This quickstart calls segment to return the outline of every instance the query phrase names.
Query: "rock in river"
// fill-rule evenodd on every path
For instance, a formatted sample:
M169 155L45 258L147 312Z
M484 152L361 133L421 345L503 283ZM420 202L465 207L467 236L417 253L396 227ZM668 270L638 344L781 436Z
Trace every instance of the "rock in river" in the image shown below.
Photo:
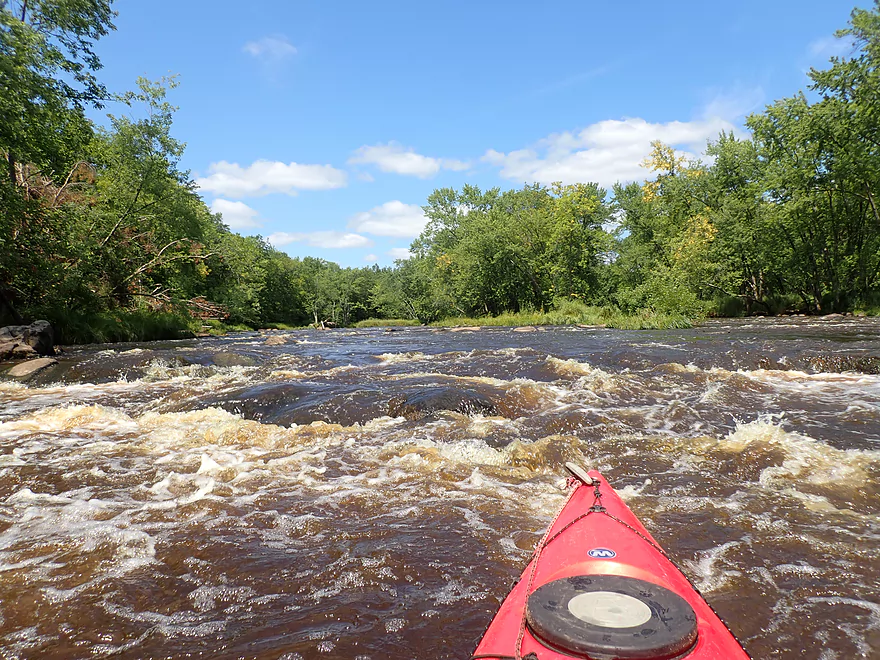
M58 361L53 358L45 357L43 358L33 359L16 365L7 371L7 375L16 378L24 378L30 376L51 366L57 364Z
M254 366L257 364L257 360L249 356L231 352L218 352L213 355L212 360L216 366L223 367L246 366Z
M404 417L411 420L418 419L441 410L447 410L469 415L476 414L494 414L496 410L496 405L490 398L477 392L452 388L437 387L425 389L415 394L405 397L394 398L389 404L389 415L393 417Z
M0 360L28 358L29 357L55 355L54 334L51 324L44 320L38 320L29 325L13 326L7 326L0 328Z

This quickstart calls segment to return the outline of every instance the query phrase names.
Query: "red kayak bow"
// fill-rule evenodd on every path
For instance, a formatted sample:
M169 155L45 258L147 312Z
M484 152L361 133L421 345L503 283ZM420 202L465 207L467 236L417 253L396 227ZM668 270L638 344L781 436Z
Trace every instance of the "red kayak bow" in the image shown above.
M573 473L568 499L539 544L524 573L505 600L476 649L471 660L568 660L575 658L598 660L746 660L750 658L723 622L598 472L587 472L570 462L566 467Z

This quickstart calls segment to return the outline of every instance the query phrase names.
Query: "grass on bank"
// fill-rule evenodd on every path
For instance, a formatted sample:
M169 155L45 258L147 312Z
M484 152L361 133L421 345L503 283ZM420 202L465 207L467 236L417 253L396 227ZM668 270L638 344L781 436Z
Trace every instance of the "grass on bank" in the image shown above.
M412 326L420 326L421 324L418 320L410 319L387 319L369 318L355 323L353 327L359 328L378 327Z
M213 336L223 336L231 332L246 332L253 331L255 328L245 324L237 323L230 323L212 319L203 321L199 321L200 333L206 333Z
M72 310L54 309L41 314L36 314L33 318L44 318L52 324L55 335L55 343L61 345L145 341L188 338L193 337L201 330L201 321L184 314L138 310L119 310L112 312L97 312L85 313Z
M492 317L458 317L442 319L430 325L437 327L473 326L515 326L538 325L592 325L620 329L654 329L687 328L693 327L693 320L683 315L663 313L645 309L632 314L627 314L616 308L588 306L578 301L562 301L556 305L554 309L544 312L536 311L523 311L515 313L505 313Z
M268 323L261 327L261 329L268 329L284 331L290 331L295 330L302 329L310 326L300 326L292 325L284 323Z

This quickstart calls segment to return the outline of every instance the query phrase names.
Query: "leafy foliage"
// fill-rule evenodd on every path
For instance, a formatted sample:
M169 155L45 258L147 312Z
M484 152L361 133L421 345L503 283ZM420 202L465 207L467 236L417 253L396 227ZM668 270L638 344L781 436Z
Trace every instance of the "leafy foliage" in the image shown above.
M429 223L411 246L411 257L390 268L345 268L314 257L290 258L259 237L234 234L198 195L190 174L179 167L184 145L172 135L174 110L166 97L177 80L138 80L136 91L111 96L95 76L101 65L93 49L95 41L114 28L111 0L0 0L0 150L5 162L0 191L0 321L42 316L52 319L70 340L110 340L260 326L336 326L402 323L589 323L631 328L686 325L705 314L851 311L878 308L880 265L880 0L869 10L855 9L848 27L837 34L855 42L851 56L832 58L828 69L811 71L811 95L800 93L777 101L748 120L749 138L723 134L707 146L708 162L690 161L667 145L654 142L644 182L614 185L612 197L594 183L531 185L508 191L467 186L434 190L423 207ZM112 102L125 109L99 128L86 118L84 108Z

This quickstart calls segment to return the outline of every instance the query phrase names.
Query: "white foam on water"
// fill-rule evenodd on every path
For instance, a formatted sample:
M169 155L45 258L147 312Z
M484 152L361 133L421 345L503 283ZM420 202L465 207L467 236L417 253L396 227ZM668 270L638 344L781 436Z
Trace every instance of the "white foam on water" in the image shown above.
M69 504L74 501L71 498L42 493L34 493L29 487L25 487L5 499L6 504Z
M723 383L719 381L709 382L706 387L705 391L700 396L698 400L700 404L713 403L722 399Z
M832 608L843 605L857 608L864 611L866 616L858 617L861 625L857 628L850 622L839 624L840 629L848 633L849 639L856 647L863 658L871 658L876 650L865 638L865 631L880 631L880 604L872 601L846 597L833 596L831 597L808 597L806 602L828 605ZM832 612L826 612L825 616L833 617Z
M144 509L157 509L166 510L180 506L184 506L204 499L213 491L216 483L213 478L202 475L181 475L171 472L166 477L149 488L154 497L155 501L149 502L144 505Z
M700 552L695 560L686 559L681 562L689 568L688 575L695 576L698 589L705 592L711 592L725 585L731 578L741 576L741 571L725 567L724 554L729 550L740 545L740 541L730 541L721 545Z
M458 511L462 514L468 525L471 530L477 532L489 532L493 531L493 527L485 523L481 517L478 511L471 508L456 507Z
M551 518L564 498L555 472L560 457L583 452L582 441L539 437L535 416L582 410L598 414L613 431L592 441L589 463L607 471L627 465L630 484L617 491L626 498L643 498L646 508L712 511L756 534L756 541L794 535L823 556L839 548L842 539L865 542L863 514L851 528L806 538L797 516L828 522L826 514L857 516L838 501L799 488L875 485L878 452L840 451L808 436L786 431L777 417L741 424L729 435L702 427L697 402L710 409L725 380L750 378L758 384L747 395L760 398L755 409L770 409L776 394L835 401L850 417L869 419L880 394L877 377L848 374L816 375L778 371L732 372L681 365L664 374L608 373L583 362L557 359L561 379L551 383L387 369L386 365L437 361L438 356L387 353L367 376L371 379L430 378L501 388L509 402L525 388L522 419L449 415L436 422L418 424L384 416L350 427L327 424L280 427L248 420L216 408L164 414L160 406L173 406L266 377L254 368L151 365L141 381L32 388L0 385L0 406L20 395L32 411L0 425L0 483L17 484L2 492L0 515L13 525L0 535L0 568L5 581L28 581L47 603L74 604L86 592L151 561L170 535L234 524L239 532L296 563L297 553L346 543L333 523L340 511L412 526L442 510L462 533L481 539L492 536L497 514L536 529ZM180 595L187 612L176 615L116 610L118 616L150 626L143 635L120 646L98 644L87 649L91 655L136 653L149 635L215 637L260 599L244 586L206 583L191 575L192 585ZM748 472L757 483L743 483L751 499L686 496L712 480L712 459L738 451L771 463ZM331 568L332 589L365 590L416 578L395 575L381 555L350 557ZM736 578L742 540L707 550L693 561L706 590L723 588ZM819 560L803 567L789 556L787 562L754 577L760 588L803 575L812 581L826 579L828 570ZM450 604L485 599L480 582L466 576L427 593L427 599ZM761 488L771 488L774 504L792 498L804 504L788 522L778 512L755 513L755 493L767 495ZM494 539L492 555L514 566L525 558L524 535ZM638 461L659 447L649 470L672 476L674 485L638 476ZM56 479L11 481L31 465L41 465ZM275 371L271 378L295 378L332 372L291 369ZM504 448L489 445L502 434L523 439ZM99 398L106 406L58 406L77 399L87 404ZM77 582L70 573L100 555ZM45 553L35 556L21 551L46 542ZM631 441L615 430L614 423L633 430ZM721 491L738 475L719 474ZM438 359L448 362L467 354L447 353ZM312 581L312 570L292 579ZM66 480L84 487L68 491ZM862 607L866 621L877 616ZM429 611L448 612L448 604ZM854 636L865 632L853 624Z
M385 620L385 629L388 634L396 633L402 630L406 625L406 620L402 618L393 618Z
M794 483L805 481L814 485L845 485L851 488L866 484L869 479L868 467L880 463L880 451L851 449L841 450L805 435L784 430L778 421L779 417L764 415L750 422L737 422L735 430L718 444L724 451L741 452L753 445L761 445L782 450L785 456L783 463L765 468L761 473L760 482L765 487L781 486L789 487Z
M4 502L11 509L13 523L0 534L0 563L12 573L26 567L31 575L47 579L50 573L64 567L70 562L77 563L92 555L98 559L97 573L87 577L82 586L88 586L97 582L118 577L155 562L156 552L156 539L144 530L134 525L125 509L119 504L90 498L88 489L81 489L58 496L34 492L25 486ZM34 547L40 547L40 556L19 560L33 552ZM63 598L64 591L60 590L53 593L55 598Z
M859 513L849 508L840 508L834 505L827 497L813 493L804 493L794 488L787 488L782 490L783 493L801 502L805 509L817 513L821 513L852 516L858 518L863 518L866 514ZM876 520L880 520L880 516L871 516Z
M187 595L187 599L192 603L194 609L199 612L206 612L217 609L227 609L230 605L243 604L258 599L258 594L253 588L246 586L237 586L226 584L212 586L202 584ZM270 600L278 598L277 594L273 595ZM259 601L265 602L267 598L263 597Z
M780 564L774 567L772 571L786 575L803 575L814 576L823 574L823 569L813 566L805 562L804 563L792 564Z
M279 369L273 371L268 377L276 380L291 379L305 379L313 376L316 372L303 371L295 369Z
M615 489L615 492L626 502L643 495L646 488L653 484L652 478L648 478L643 481L641 485L629 484L623 487Z
M115 432L135 430L137 425L128 415L116 409L98 405L90 406L70 406L38 411L19 419L0 423L0 437L15 437L36 432L45 433L55 433L70 432L80 429L96 432Z
M451 579L438 590L430 592L426 595L436 606L449 605L462 601L470 601L475 602L484 598L488 595L487 591L481 590L475 585L464 580Z
M594 372L594 368L586 362L581 362L574 359L560 359L549 355L544 361L560 375L571 375L580 376L589 375Z
M56 637L40 634L37 625L16 630L0 638L7 643L0 645L0 650L4 651L4 658L8 657L15 660L23 656L18 654L25 654L29 651L36 649L42 648L55 641ZM8 656L5 655L7 650L12 653Z
M429 359L429 356L419 351L410 351L412 352L394 353L384 353L376 356L377 359L383 363L388 364L403 364L421 361Z
M106 598L102 603L102 607L110 614L132 622L151 625L155 627L157 632L168 638L183 636L197 638L205 638L214 637L226 629L227 623L226 619L205 621L202 612L179 611L169 615L151 611L139 611L127 606L121 606Z

